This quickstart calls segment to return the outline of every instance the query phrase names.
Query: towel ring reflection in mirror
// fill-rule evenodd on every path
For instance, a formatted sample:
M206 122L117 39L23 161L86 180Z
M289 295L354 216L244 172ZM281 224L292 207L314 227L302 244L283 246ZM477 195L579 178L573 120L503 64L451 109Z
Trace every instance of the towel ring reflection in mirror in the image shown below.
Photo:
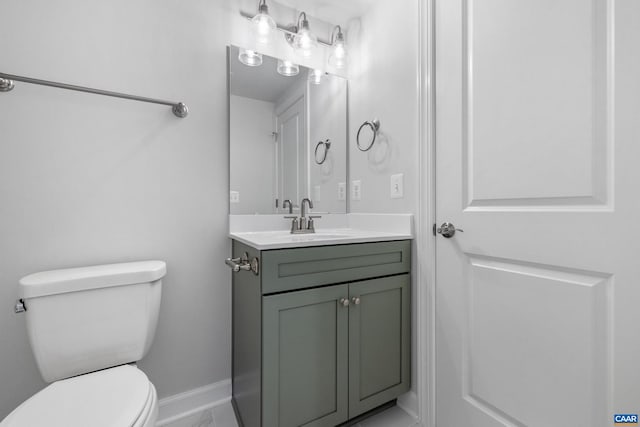
M319 141L316 146L315 149L315 160L316 164L321 165L326 161L327 155L331 145L331 143L329 139L325 140L327 141ZM324 147L321 150L320 147Z
M359 127L356 140L357 142L357 146L359 150L365 152L370 150L375 142L378 131L380 127L380 122L377 118L372 121L366 121ZM373 136L370 143L365 147L362 146L360 142L360 135L362 130L365 126L369 126L373 133Z

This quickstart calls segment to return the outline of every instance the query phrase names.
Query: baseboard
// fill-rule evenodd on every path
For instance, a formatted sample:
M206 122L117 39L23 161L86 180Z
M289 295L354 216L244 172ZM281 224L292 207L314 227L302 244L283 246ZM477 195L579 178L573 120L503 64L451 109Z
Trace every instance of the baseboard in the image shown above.
M402 395L397 398L397 405L401 408L411 416L416 419L418 419L418 400L417 393L413 391L410 391Z
M159 411L158 420L155 426L160 427L175 421L194 414L229 402L231 398L231 380L227 379L222 381L164 398L159 401Z

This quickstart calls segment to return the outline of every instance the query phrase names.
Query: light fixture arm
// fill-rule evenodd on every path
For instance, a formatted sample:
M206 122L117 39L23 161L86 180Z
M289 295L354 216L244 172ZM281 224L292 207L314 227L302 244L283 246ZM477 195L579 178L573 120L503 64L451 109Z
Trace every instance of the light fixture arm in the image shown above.
M304 28L308 29L309 27L309 25L306 13L303 10L299 15L296 26L297 29ZM300 22L302 17L302 25Z
M330 45L334 45L335 41L343 41L344 43L344 35L343 33L340 25L337 25L333 28L330 39ZM336 31L337 29L337 33L336 35Z

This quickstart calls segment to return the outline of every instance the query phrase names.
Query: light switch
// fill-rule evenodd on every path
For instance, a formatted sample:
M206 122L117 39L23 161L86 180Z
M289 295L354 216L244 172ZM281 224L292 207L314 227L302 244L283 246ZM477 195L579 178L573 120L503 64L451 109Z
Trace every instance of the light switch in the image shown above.
M342 182L338 183L338 199L339 201L343 201L346 200L346 184L345 182Z
M394 199L403 198L403 173L391 175L390 180L390 197Z
M362 193L361 184L361 180L355 180L353 181L352 182L352 200L356 201L361 200L361 191Z
M238 191L230 191L230 203L231 203L235 204L240 202L240 196Z

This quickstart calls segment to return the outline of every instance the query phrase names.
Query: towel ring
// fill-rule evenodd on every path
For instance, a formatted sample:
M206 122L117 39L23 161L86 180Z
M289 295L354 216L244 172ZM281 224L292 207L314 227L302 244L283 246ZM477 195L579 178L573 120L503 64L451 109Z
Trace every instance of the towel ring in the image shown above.
M316 164L320 165L324 163L326 161L327 155L331 145L331 143L329 139L325 140L327 141L319 141L316 146L315 149L315 153L314 155ZM318 151L321 146L324 146L324 153L321 160L318 160Z
M359 128L357 135L357 146L359 150L365 152L370 150L375 142L378 131L380 127L380 122L377 118L372 121L365 121ZM369 145L365 148L362 147L360 143L360 135L361 131L365 126L369 126L373 133L373 137Z

